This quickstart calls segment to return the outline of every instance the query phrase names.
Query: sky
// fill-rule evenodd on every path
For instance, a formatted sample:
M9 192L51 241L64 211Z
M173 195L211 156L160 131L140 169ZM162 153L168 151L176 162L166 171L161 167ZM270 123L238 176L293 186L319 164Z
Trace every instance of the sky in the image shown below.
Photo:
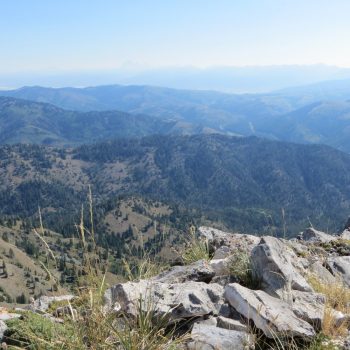
M48 72L121 69L139 69L189 66L193 67L308 64L321 63L343 67L350 67L350 0L344 0L73 0L0 0L0 74L7 74L27 72Z

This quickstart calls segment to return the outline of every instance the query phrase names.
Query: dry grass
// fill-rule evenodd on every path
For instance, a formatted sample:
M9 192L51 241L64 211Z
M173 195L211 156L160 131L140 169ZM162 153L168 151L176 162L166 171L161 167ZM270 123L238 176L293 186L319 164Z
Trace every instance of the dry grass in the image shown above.
M210 254L208 241L197 237L195 231L195 227L191 226L189 230L189 234L186 240L183 252L179 254L186 265L203 259L209 261L211 258L211 254Z
M307 279L315 291L320 293L324 295L326 299L326 303L323 323L322 330L323 334L330 337L345 336L348 334L348 325L345 321L340 324L336 322L335 314L333 310L339 311L345 314L349 314L350 310L350 289L339 279L334 283L327 283L321 282L318 278L312 275Z
M57 325L45 318L30 312L25 314L24 320L14 320L12 327L12 340L18 347L39 350L44 349L57 350L55 349L79 350L88 349L92 350L103 349L138 350L174 350L179 348L180 344L184 342L185 337L175 337L175 327L168 328L167 315L160 318L155 316L154 310L151 306L144 310L145 301L140 298L139 304L136 305L137 317L118 316L104 309L104 294L106 289L105 274L101 273L102 269L97 258L93 220L91 189L88 190L90 227L88 230L84 225L84 214L82 209L80 222L77 228L83 249L83 262L86 273L80 281L75 292L77 297L72 302L61 303L60 306L67 306L71 312L65 316L65 322L61 325ZM124 264L128 278L132 280L150 277L160 271L160 265L154 262L147 253L143 252L142 260L132 266L125 259ZM44 235L38 233L39 238L43 241L51 260L56 261L54 254L45 240ZM88 244L93 245L94 249L88 249Z

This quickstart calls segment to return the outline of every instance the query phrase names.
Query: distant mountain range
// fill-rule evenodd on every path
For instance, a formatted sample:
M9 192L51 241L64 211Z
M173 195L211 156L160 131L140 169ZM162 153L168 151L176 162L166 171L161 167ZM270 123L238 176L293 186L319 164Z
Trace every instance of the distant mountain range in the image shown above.
M117 195L142 195L148 198L199 210L203 213L203 217L213 222L222 222L228 227L244 232L283 234L284 224L288 235L294 235L311 223L324 231L337 231L339 223L345 221L350 211L350 156L327 146L317 145L301 145L260 139L255 137L241 138L219 135L195 135L191 136L153 136L140 139L127 139L82 146L73 150L48 148L42 146L28 145L0 146L0 178L0 214L30 217L36 213L38 206L42 207L46 223L57 231L68 223L73 226L72 215L77 213L86 195L87 187L91 183L96 203L113 198Z
M87 86L108 85L118 83L125 85L144 85L168 87L179 89L212 90L233 93L265 93L290 87L317 83L324 81L343 79L350 79L350 69L320 64L312 65L282 65L260 66L222 66L202 68L190 67L174 67L152 68L130 66L117 69L113 69L90 71L69 71L37 72L3 73L0 77L0 87L10 87L36 85L61 87L66 86Z
M56 145L74 145L118 137L138 137L154 134L180 134L219 133L240 136L257 136L278 140L302 143L323 143L350 153L350 127L349 123L350 101L350 80L340 80L287 89L268 94L250 94L236 95L207 91L179 90L146 86L123 86L117 85L86 88L65 88L57 89L38 87L26 87L16 90L0 91L0 95L7 96L0 99L0 143L30 142ZM13 100L11 98L24 99L29 101ZM47 105L41 103L51 103L58 107Z
M6 97L0 97L0 144L29 143L60 146L71 146L114 138L139 137L154 134L192 134L211 131L174 118L168 118L162 119L145 115L128 113L116 111L90 112L80 112L65 110L50 104L41 103Z

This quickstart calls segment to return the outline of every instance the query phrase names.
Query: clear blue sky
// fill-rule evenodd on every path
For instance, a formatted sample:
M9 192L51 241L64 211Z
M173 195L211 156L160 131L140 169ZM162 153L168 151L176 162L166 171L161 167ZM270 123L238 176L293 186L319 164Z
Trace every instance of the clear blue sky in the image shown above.
M97 69L109 69L122 66L137 65L154 67L169 66L261 65L286 64L304 64L323 63L350 67L350 0L1 0L0 5L0 74L25 71L47 71Z

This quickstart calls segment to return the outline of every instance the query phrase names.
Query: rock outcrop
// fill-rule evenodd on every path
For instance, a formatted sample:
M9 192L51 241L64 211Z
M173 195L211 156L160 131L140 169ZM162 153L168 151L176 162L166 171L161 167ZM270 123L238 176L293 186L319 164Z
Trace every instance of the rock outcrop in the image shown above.
M310 227L302 233L302 239L305 241L311 242L326 243L334 240L338 238L337 237L317 230L312 227Z
M174 283L182 283L187 281L202 282L210 282L215 275L215 272L211 264L204 260L199 261L187 266L175 266L168 270L150 279L155 282Z
M248 333L240 331L221 328L215 326L198 323L196 323L193 327L191 334L192 339L187 345L187 350L213 350L217 349L224 350L243 350L254 349L254 337Z
M310 338L315 335L315 331L311 325L297 316L295 314L291 305L286 302L271 296L263 291L254 291L244 287L236 283L225 286L225 297L234 308L247 319L253 321L256 327L263 331L266 336L272 338L277 336L284 337L295 337Z
M313 291L311 287L297 269L297 258L294 252L281 240L277 238L267 236L262 238L260 242L252 251L251 259L255 278L261 281L262 288L271 295L280 296L286 292L288 293L292 290L297 290L307 292L311 292Z
M341 277L346 285L350 288L350 256L339 256L335 257L330 257L328 260L328 265L333 273L333 274Z
M161 319L168 327L187 332L189 339L181 349L194 350L240 349L245 350L254 348L255 337L251 330L258 329L258 335L268 342L273 342L276 337L288 341L292 339L306 343L312 340L322 329L327 304L327 315L331 315L336 327L350 325L350 317L346 311L340 312L328 304L325 296L314 291L311 284L318 290L316 282L328 286L340 282L350 287L350 255L346 255L348 242L339 236L331 236L311 228L304 232L303 239L286 240L268 236L260 238L248 235L233 234L206 227L200 227L198 234L207 241L212 255L211 261L201 260L186 266L174 266L154 277L147 279L117 284L106 290L104 297L105 301L103 311L113 318L124 317L129 320L137 320L136 316L143 311L151 311L154 321ZM51 302L72 300L73 294L59 297L40 297L29 306L32 311L42 314L53 322L63 323L67 317L78 319L81 315L70 306L62 305L50 314L47 313ZM6 325L0 317L0 336L6 329Z
M138 311L137 309L141 302L141 307L145 310L152 309L155 315L160 316L167 315L172 320L197 317L212 314L219 314L221 306L225 303L223 298L224 292L223 287L218 284L207 284L203 282L196 282L190 281L183 283L164 283L146 280L142 280L138 282L130 282L116 285L107 291L105 295L106 302L110 309L115 308L115 304L118 303L120 311L131 315L136 315Z

